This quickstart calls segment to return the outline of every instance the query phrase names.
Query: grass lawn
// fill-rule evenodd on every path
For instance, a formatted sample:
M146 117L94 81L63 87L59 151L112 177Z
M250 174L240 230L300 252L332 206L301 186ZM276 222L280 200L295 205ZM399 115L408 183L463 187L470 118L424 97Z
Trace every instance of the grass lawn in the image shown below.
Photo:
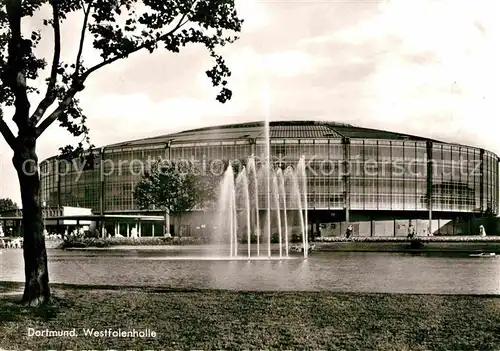
M369 350L496 350L500 349L500 297L416 295L313 293L294 292L288 293L205 291L183 291L105 287L53 285L53 291L57 302L56 306L27 310L19 304L20 295L0 295L0 349L130 349L227 350L288 349L333 350L338 349ZM134 338L92 337L83 335L83 328L139 330L149 329L156 332L156 338ZM77 328L78 337L28 337L28 328L57 330ZM0 292L8 290L4 286Z

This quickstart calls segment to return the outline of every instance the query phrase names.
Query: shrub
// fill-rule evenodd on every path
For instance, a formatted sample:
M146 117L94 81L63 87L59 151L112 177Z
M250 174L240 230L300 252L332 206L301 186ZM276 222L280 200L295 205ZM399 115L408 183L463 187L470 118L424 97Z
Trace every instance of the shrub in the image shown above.
M204 237L149 237L129 238L125 237L99 238L91 238L67 237L61 245L62 248L75 248L98 247L106 247L124 245L122 246L147 245L153 246L158 245L200 245L209 243L211 239Z
M97 247L108 247L111 245L110 244L109 240L101 238L89 238L73 237L69 237L64 240L62 244L62 248L74 248Z
M257 242L257 235L255 234L251 234L251 239L250 237L251 243L252 244L256 244ZM244 235L240 241L241 244L247 244L248 242L248 240L246 235Z
M92 230L85 234L85 237L90 238L99 238L100 236L100 234L98 230L94 229L95 230Z
M422 240L418 239L412 239L410 243L410 248L413 249L420 249L424 248L424 242Z
M294 243L301 243L302 241L302 233L300 233L294 232L293 234L292 232L291 238L291 242Z
M125 237L113 238L108 239L112 242L112 245L171 245L198 245L210 243L210 238L204 237L177 237L139 237L134 239Z
M273 233L271 237L271 243L275 244L279 243L279 234L277 233Z

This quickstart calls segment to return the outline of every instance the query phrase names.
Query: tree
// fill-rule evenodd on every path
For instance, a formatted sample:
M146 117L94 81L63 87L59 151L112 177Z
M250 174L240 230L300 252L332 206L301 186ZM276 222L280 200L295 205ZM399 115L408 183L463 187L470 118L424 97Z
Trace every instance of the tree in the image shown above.
M153 205L155 209L160 209L170 215L177 215L195 208L210 205L215 197L214 179L210 176L203 175L198 167L193 163L179 163L159 160L151 166L136 185L134 191L134 199L140 209L151 209Z
M16 210L20 208L18 206L12 199L8 198L0 198L0 213L5 211Z
M76 148L69 146L60 149L65 153L75 156L83 150L83 143L89 143L89 131L85 124L86 118L75 96L84 89L87 78L100 69L139 51L147 50L151 53L161 47L175 54L188 43L204 44L216 65L206 73L214 85L222 88L216 99L223 103L231 98L231 91L226 87L230 72L222 56L217 53L217 48L233 42L238 38L234 35L241 30L242 20L238 18L233 0L19 0L4 0L0 7L0 131L13 152L13 161L20 183L23 212L25 275L24 303L31 306L50 301L49 279L45 244L42 232L42 215L40 201L40 182L36 149L38 138L56 121L74 135L83 138ZM26 33L26 17L32 17L36 13L43 14L44 8L50 9L51 17L43 20L43 24L52 28L53 51L45 91L37 105L32 109L33 94L40 93L31 83L40 77L47 65L45 57L38 57L34 50L42 39L40 30ZM73 62L64 62L61 58L61 33L66 19L75 18L75 14L80 14L82 19L81 31L76 42L77 53ZM87 68L83 59L83 49L87 34L92 36L93 47L100 52L102 62ZM3 113L6 106L12 107L14 111L12 118L18 129L18 136L14 135L4 119Z

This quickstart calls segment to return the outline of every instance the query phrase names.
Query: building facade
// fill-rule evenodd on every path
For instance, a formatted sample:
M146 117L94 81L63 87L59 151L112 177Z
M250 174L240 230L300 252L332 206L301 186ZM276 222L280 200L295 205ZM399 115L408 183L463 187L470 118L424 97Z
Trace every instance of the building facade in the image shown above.
M270 153L274 167L295 166L301 156L305 157L307 174L307 195L310 224L315 222L318 228L331 228L325 223L358 222L376 222L380 227L384 221L407 220L450 220L498 214L498 195L499 189L498 156L487 150L461 145L452 144L420 137L329 122L291 121L287 122L271 122L269 127ZM123 213L127 214L140 212L133 198L133 191L148 163L160 159L197 161L205 171L221 174L227 161L244 160L250 156L265 157L267 142L265 129L262 121L206 128L105 146L97 150L84 162L74 160L70 163L53 157L41 162L42 200L50 207L74 206L91 208L95 214ZM391 233L395 236L398 230L394 223Z

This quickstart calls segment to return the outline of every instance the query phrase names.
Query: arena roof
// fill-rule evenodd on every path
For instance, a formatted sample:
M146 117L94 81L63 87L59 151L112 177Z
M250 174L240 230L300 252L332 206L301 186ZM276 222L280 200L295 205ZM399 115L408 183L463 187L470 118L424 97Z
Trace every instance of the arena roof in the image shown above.
M349 124L333 122L309 121L272 121L270 124L270 137L274 139L279 138L313 139L330 138L344 138L404 140L424 141L429 140L440 142L436 140L405 134L380 130L359 127ZM176 133L128 141L109 145L106 147L120 147L149 144L174 142L175 143L216 140L219 141L223 140L227 141L240 139L253 138L263 138L265 133L264 125L264 121L255 122L223 125L189 130Z

